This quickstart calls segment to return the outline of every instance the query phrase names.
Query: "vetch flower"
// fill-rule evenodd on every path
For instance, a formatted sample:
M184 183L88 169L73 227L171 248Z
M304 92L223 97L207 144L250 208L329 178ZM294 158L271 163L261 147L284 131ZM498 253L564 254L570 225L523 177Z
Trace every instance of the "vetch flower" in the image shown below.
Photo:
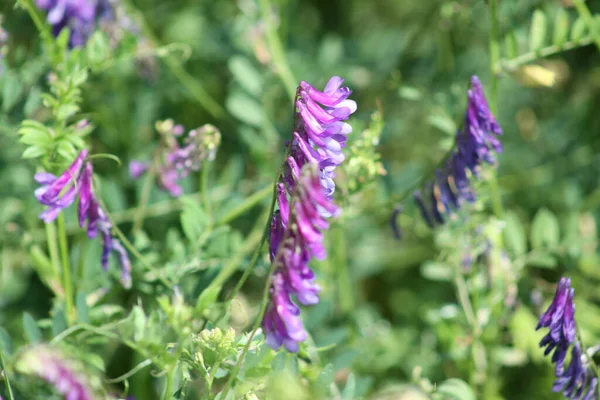
M91 400L103 398L105 396L99 396L91 383L89 377L83 372L83 368L78 363L62 354L59 350L46 345L37 345L28 349L18 358L16 367L20 372L37 376L52 385L57 392L64 396L65 400Z
M546 311L541 316L536 329L549 328L549 332L540 342L540 347L546 347L545 355L550 354L553 350L552 361L555 365L555 373L557 378L553 386L553 392L562 392L566 399L579 400L583 399L588 400L597 398L596 393L597 379L589 366L590 359L581 351L581 345L577 339L576 329L574 298L574 290L571 286L571 279L563 277L559 282L552 302ZM571 354L569 365L565 368L565 363L570 348Z
M106 213L100 205L93 188L93 165L86 158L89 152L84 148L68 168L58 177L46 172L35 174L35 180L43 186L34 191L39 202L49 207L39 216L46 223L52 222L63 209L73 204L79 195L78 211L78 222L82 228L86 227L88 237L93 240L100 232L103 244L103 249L101 259L101 264L104 270L108 269L109 254L114 251L118 256L122 271L121 282L125 288L131 287L131 266L127 253L118 239L112 237L111 231L112 225Z
M47 21L52 27L53 34L57 37L66 26L70 29L69 45L71 48L85 45L92 33L99 27L107 33L113 45L121 39L125 31L136 33L139 29L126 14L118 0L36 0L36 4L39 8L48 12Z
M463 127L457 133L455 147L444 162L442 167L436 171L435 177L414 193L413 197L426 223L432 227L438 224L443 224L449 215L460 208L464 202L474 202L476 197L472 185L472 177L478 178L483 164L496 164L495 153L501 153L503 148L497 136L502 135L502 130L490 110L484 95L481 83L475 75L471 82L471 87L468 92L468 103Z
M71 205L75 200L79 192L77 181L88 153L84 148L69 167L59 177L47 172L37 173L33 178L42 186L35 191L35 195L39 202L48 207L39 217L47 223L55 220L61 210Z
M179 185L179 181L185 178L192 172L200 171L203 162L207 160L211 161L215 158L217 149L220 144L220 133L216 127L208 124L188 132L187 136L183 140L183 147L179 144L177 137L183 136L184 130L183 125L174 125L172 120L157 122L157 129L163 136L163 143L158 150L159 156L155 159L159 160L158 165L150 165L146 162L138 160L131 161L129 165L130 177L137 179L152 168L156 171L159 186L173 196L178 197L183 194L183 188Z
M333 76L322 93L305 82L301 82L297 90L296 107L297 111L290 151L285 170L276 188L278 209L273 216L270 235L270 257L274 269L270 289L270 300L262 322L267 344L274 349L284 346L288 351L297 352L300 343L306 339L307 333L300 317L300 310L293 300L305 305L318 304L320 288L315 282L315 276L309 265L311 258L326 259L326 251L323 245L323 232L330 226L326 218L339 215L339 210L332 200L335 187L333 180L335 168L345 159L342 149L352 128L344 121L357 109L355 101L347 99L351 92L347 87L342 87L343 79Z

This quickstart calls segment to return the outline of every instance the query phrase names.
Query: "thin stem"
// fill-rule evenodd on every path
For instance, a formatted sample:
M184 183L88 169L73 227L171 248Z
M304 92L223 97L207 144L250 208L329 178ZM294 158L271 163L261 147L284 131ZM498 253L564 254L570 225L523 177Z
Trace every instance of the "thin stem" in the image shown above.
M275 26L271 8L270 0L261 0L259 2L262 20L265 26L265 32L268 45L272 56L273 62L290 98L295 100L296 92L296 81L287 62L283 46L279 37Z
M489 7L490 23L491 27L489 40L491 83L489 101L490 109L493 115L497 115L498 107L498 73L497 68L499 64L500 57L499 34L497 10L497 0L489 0ZM503 218L504 214L500 189L498 184L496 171L490 172L489 184L492 200L492 207L495 215L499 218Z
M202 168L200 184L201 184L202 201L202 205L205 212L209 219L211 226L213 221L212 209L208 189L208 183L209 179L210 171L209 171L211 163L205 162Z
M277 264L277 256L271 266L265 285L262 296L260 309L252 330L242 351L239 356L237 361L233 369L229 374L229 378L224 388L223 393L227 393L231 387L235 378L248 351L254 337L259 328L265 314L268 302L268 298L273 274L275 272Z
M126 380L144 368L152 364L152 360L151 359L147 359L136 365L136 366L126 373L116 378L110 379L106 379L107 384L108 383L117 383Z
M197 102L201 106L215 119L219 119L225 115L225 111L220 104L207 93L201 83L189 74L178 61L168 56L163 58L164 62L173 75L188 91ZM131 2L127 2L127 8L131 11L135 10L139 17L138 19L141 25L141 29L144 35L156 46L160 46L158 38L154 34L146 22L143 13L132 5Z
M154 169L151 169L145 178L140 199L140 203L135 214L133 226L131 232L132 236L136 234L137 232L143 225L145 213L148 203L156 175Z
M216 223L217 226L226 224L234 220L240 216L244 214L251 209L261 202L271 194L272 190L271 186L268 186L246 198L246 200L220 218Z
M69 257L67 237L63 213L60 213L57 219L58 231L58 238L60 247L60 251L62 263L62 278L65 300L65 304L67 320L69 324L72 323L75 316L75 312L73 296L73 283L71 277L71 267Z
M498 29L497 10L497 0L489 0L489 5L490 23L491 27L489 41L490 61L491 83L489 100L490 98L490 108L494 115L497 111L497 99L498 91L497 68L500 57L500 50Z
M47 25L41 19L37 12L37 8L33 6L31 0L20 0L19 3L25 8L37 29L41 34L48 47L51 48L53 42Z
M11 386L10 381L5 365L2 351L0 349L0 367L2 370L4 376L4 380L6 384L6 387L8 391L8 395L10 400L14 400L14 397Z
M173 383L175 367L171 367L167 372L166 376L166 380L165 387L163 393L161 397L162 400L172 400L173 388Z
M276 202L276 189L274 189L271 204L269 209L267 222L264 229L262 236L258 245L255 250L251 260L240 279L237 283L234 289L228 297L228 301L231 301L237 294L241 289L248 278L254 267L261 253L262 248L267 238L270 231L270 225L274 211L275 206Z
M59 253L58 249L57 238L56 227L53 222L45 224L49 255L53 267L53 271L56 278L58 278L60 275L61 264L59 258Z
M510 60L500 60L498 66L496 66L496 70L502 69L511 72L528 63L566 51L592 44L595 40L591 37L587 37L582 39L567 42L561 45L553 45L545 47L537 51L533 51L522 54Z
M593 38L594 42L600 51L600 35L596 26L596 22L595 18L590 11L583 0L573 0L573 3L579 14L585 20L588 27L590 31L591 37Z

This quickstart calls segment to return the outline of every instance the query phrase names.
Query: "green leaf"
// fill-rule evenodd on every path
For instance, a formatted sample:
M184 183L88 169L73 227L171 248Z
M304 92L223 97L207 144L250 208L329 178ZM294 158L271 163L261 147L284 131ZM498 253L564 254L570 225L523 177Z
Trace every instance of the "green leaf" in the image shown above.
M542 207L536 214L533 220L531 228L530 238L532 246L535 249L543 248L554 249L559 244L560 238L560 231L558 219L556 217L552 212Z
M453 379L449 379L443 382L437 386L437 390L434 396L434 400L477 400L474 392L472 388L465 382L459 379Z
M546 39L547 29L547 19L545 14L540 10L536 10L533 14L531 28L530 26L529 47L531 51L537 51L543 47Z
M528 308L523 306L520 306L513 315L509 323L509 327L511 334L514 348L525 351L529 358L537 362L543 361L544 356L539 347L539 343L545 333L541 331L537 331L531 328L537 325L538 320Z
M11 71L6 71L3 73L7 75L3 79L4 83L2 89L2 109L5 113L9 111L15 106L19 99L23 90L21 82L18 76Z
M250 94L258 97L263 89L263 78L257 70L252 64L248 58L237 55L230 58L228 62L228 67L236 81Z
M10 336L6 330L2 327L0 327L0 350L3 354L8 355L12 354L13 350L13 345L12 340Z
M265 119L263 108L256 100L245 94L241 93L234 93L227 98L226 105L227 110L234 116L241 121L249 125L261 127Z
M318 389L324 393L330 393L330 386L333 381L334 375L333 365L330 363L325 366L316 381L315 384Z
M442 263L434 261L426 261L421 267L421 272L422 276L430 280L435 281L451 281L453 273L452 269L449 265Z
M507 59L513 59L517 57L519 52L518 45L518 43L516 35L514 32L511 32L506 35L504 42L505 50L505 55Z
M23 151L22 158L26 159L30 159L40 157L46 153L46 150L40 147L36 146L30 146L32 147L28 147L24 152Z
M23 328L25 332L25 336L30 343L37 343L41 342L42 334L35 320L29 313L25 312L22 318Z
M183 231L188 240L193 243L197 243L203 233L207 230L210 223L209 217L200 205L193 198L185 197L180 200L184 204L180 219Z
M52 336L56 336L62 332L67 329L67 324L64 312L65 311L61 308L57 308L55 312L52 319Z
M578 17L575 21L572 26L571 31L571 40L574 41L578 41L582 39L583 39L586 34L587 28L587 24L584 18L582 17Z
M556 258L549 254L533 254L528 257L526 262L527 266L542 268L553 269L557 266L558 263Z
M569 32L570 24L569 17L567 12L564 8L560 8L555 17L554 25L553 40L552 39L553 44L557 46L561 46L567 41Z
M525 229L520 220L515 213L510 212L506 214L505 221L505 226L503 231L506 248L514 255L520 255L525 253L527 249L527 241Z
M355 398L356 382L354 375L351 372L346 382L342 395L342 400L352 400Z
M209 307L210 305L215 303L219 294L221 290L221 286L215 285L217 286L210 286L201 292L200 296L198 298L195 308L198 313L201 313Z
M87 302L85 293L79 290L76 297L76 303L77 317L80 322L87 323L89 322L89 310Z
M414 87L406 86L401 86L398 91L398 95L403 99L412 101L416 101L420 100L423 96L420 90Z
M86 47L86 57L93 69L95 67L100 67L109 55L110 46L107 38L105 34L100 31L96 31L88 40Z

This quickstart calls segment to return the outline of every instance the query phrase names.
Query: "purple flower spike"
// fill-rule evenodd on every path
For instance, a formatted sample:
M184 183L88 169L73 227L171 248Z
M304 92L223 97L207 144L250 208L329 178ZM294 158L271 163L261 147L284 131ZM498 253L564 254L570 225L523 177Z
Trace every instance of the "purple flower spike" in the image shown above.
M587 400L596 399L596 393L597 379L589 368L587 356L582 353L581 346L577 339L576 334L575 308L573 300L574 294L570 279L562 277L559 282L552 302L546 311L541 316L536 329L549 328L549 332L540 342L540 347L546 347L545 356L554 350L551 361L555 364L555 373L557 378L553 386L553 392L562 392L565 398L572 400ZM571 355L569 365L565 369L565 362L570 347Z
M63 209L72 204L79 194L79 202L77 211L79 224L82 228L87 225L87 234L89 239L94 239L100 231L103 244L101 259L101 264L104 270L107 271L110 253L114 251L118 254L122 272L121 282L125 288L131 288L131 266L126 251L118 240L112 237L111 231L112 225L106 213L100 206L93 188L93 165L89 162L84 162L88 152L84 149L62 175L58 178L50 173L39 173L35 175L36 181L44 186L37 189L35 194L40 202L49 207L39 216L47 223L53 221Z
M270 288L270 301L262 323L268 345L274 349L284 346L288 351L295 352L299 351L299 343L305 340L307 335L300 317L300 309L294 302L293 297L302 305L318 304L320 288L315 282L315 275L308 265L312 258L326 259L326 251L323 245L323 233L329 226L327 218L338 215L340 211L331 200L335 189L334 170L345 158L342 150L345 146L347 135L352 132L351 126L344 122L357 108L356 103L348 98L351 93L350 88L342 87L343 79L333 76L321 93L306 82L300 82L295 103L297 109L290 152L284 173L276 189L278 209L273 216L270 235L270 257L275 269Z
M67 358L57 350L46 345L37 345L26 350L20 357L17 362L17 369L24 373L38 376L53 386L57 392L64 396L65 400L91 400L101 398L94 391L89 379L81 370L74 361Z
M471 181L472 177L479 177L479 172L483 164L496 164L495 153L502 153L502 146L497 136L502 135L502 130L490 110L479 79L473 75L468 95L467 110L465 114L464 126L457 132L456 146L444 164L442 168L438 169L434 179L425 184L424 188L416 192L415 199L417 205L427 224L432 228L437 224L443 224L447 220L446 216L450 215L461 207L464 202L475 202L475 196Z

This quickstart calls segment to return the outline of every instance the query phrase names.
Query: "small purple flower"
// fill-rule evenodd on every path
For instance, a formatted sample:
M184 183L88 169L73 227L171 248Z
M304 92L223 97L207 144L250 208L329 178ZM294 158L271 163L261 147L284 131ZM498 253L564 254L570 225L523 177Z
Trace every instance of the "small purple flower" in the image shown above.
M576 328L574 299L574 290L571 286L571 279L562 277L559 282L552 302L546 311L541 316L536 330L543 327L549 328L549 332L540 342L540 347L546 347L545 356L554 350L551 361L555 364L555 373L557 378L553 386L553 392L562 392L566 399L582 399L589 400L597 398L596 393L597 380L589 367L587 357L582 354L581 346L576 337ZM569 364L565 369L565 361L570 347L571 349L571 358Z
M442 168L436 171L435 178L426 183L424 187L414 193L414 199L426 223L431 227L445 222L447 216L461 207L464 202L475 202L475 195L468 172L474 177L479 177L479 172L483 163L496 164L494 153L502 153L502 146L497 136L502 135L502 130L489 109L481 84L478 78L474 76L471 83L471 88L468 92L468 104L463 128L457 132L456 147L445 162Z
M131 266L127 254L120 242L112 237L111 232L112 225L104 210L100 207L99 202L94 192L93 185L93 165L86 160L88 151L83 149L72 164L58 177L46 172L35 174L35 180L42 185L34 192L39 202L49 207L39 215L46 223L52 222L63 209L72 205L79 194L78 215L78 220L81 227L85 227L87 222L87 235L91 240L101 233L103 248L101 259L101 265L105 271L108 267L109 254L114 251L118 254L122 272L121 282L126 289L132 285L130 276Z
M64 396L65 400L91 400L99 398L98 394L94 390L89 379L83 372L81 367L78 368L76 364L73 360L69 359L56 349L46 345L37 345L26 350L18 359L16 367L21 372L37 376L44 380L53 386L57 392Z
M199 171L204 160L214 160L220 141L220 132L213 126L208 124L189 132L187 136L183 139L184 145L180 145L177 138L183 135L184 129L182 125L174 125L171 120L157 123L157 128L163 136L163 142L160 149L161 155L159 165L153 165L137 160L130 162L130 176L134 179L138 178L151 168L156 171L158 184L165 191L175 197L183 195L183 189L178 182L186 177L191 173Z
M83 149L80 153L69 167L65 170L61 176L57 177L47 172L38 173L33 177L41 186L35 191L35 195L39 202L49 207L45 211L40 214L40 218L47 223L55 220L62 209L66 208L72 204L76 198L79 191L77 180L87 156L87 150Z
M147 163L138 160L134 160L129 163L129 170L130 176L134 179L136 179L140 177L147 171L148 167Z

